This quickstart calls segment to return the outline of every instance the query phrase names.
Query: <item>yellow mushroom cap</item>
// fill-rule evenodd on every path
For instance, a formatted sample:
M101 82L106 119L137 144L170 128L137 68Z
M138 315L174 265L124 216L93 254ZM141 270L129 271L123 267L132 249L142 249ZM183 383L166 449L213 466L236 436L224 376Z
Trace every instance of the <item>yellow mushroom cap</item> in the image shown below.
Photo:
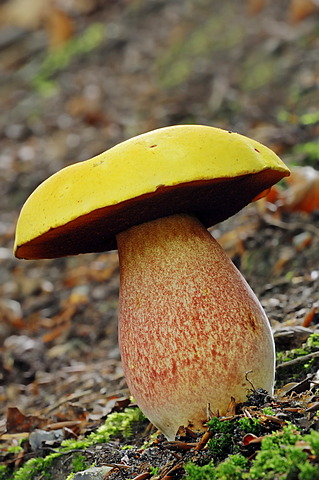
M116 234L138 224L161 217L179 213L188 213L196 215L206 227L212 226L237 212L262 192L285 176L289 175L289 170L276 154L263 145L242 135L209 126L193 125L181 125L162 128L134 137L117 145L92 159L66 167L43 182L32 194L23 207L16 227L15 254L18 258L34 259L39 258L51 258L74 254L103 251L116 248Z

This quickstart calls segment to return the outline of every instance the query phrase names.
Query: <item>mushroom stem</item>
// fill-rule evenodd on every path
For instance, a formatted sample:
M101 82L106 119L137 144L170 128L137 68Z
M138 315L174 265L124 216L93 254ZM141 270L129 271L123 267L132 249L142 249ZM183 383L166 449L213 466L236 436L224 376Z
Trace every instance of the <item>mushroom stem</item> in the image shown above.
M251 385L272 392L274 377L274 345L268 320L258 300L243 277L218 243L195 217L182 214L162 218L135 226L117 235L120 265L119 339L124 371L130 391L138 405L151 422L162 431L169 440L174 439L178 429L182 425L197 431L204 430L208 409L223 416L232 397L238 402L245 401ZM247 380L247 371L251 371Z

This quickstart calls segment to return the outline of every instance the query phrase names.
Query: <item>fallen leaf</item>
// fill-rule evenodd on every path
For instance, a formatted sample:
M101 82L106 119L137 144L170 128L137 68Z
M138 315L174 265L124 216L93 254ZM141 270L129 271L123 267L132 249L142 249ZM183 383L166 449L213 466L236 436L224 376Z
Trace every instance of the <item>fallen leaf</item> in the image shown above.
M257 437L256 435L249 433L245 435L243 439L243 445L246 446L250 444L251 443L261 443L261 442L264 437Z
M281 325L273 330L274 340L277 348L281 350L290 350L294 348L299 348L307 339L313 332L313 330L305 327L306 326L292 326L288 325L288 326L280 324Z
M319 172L310 166L296 167L291 170L291 175L285 179L287 190L280 189L278 186L274 187L266 198L266 201L276 205L279 210L286 211L297 211L309 213L319 209Z
M302 325L303 327L307 328L313 321L317 315L319 310L317 306L315 306L311 308L311 309L306 315L304 318Z
M44 2L43 0L22 0L12 0L5 3L0 9L0 23L3 25L17 26L29 30L33 30L40 27L49 6L48 2Z
M38 428L42 428L48 424L49 420L36 416L31 415L27 416L22 413L17 407L9 407L7 411L6 426L7 433L16 433L29 432L34 430Z
M52 8L50 14L46 16L46 28L49 38L49 45L51 50L55 50L59 48L69 40L72 36L74 32L74 27L73 22L69 16L65 12L61 10L56 8Z
M88 302L87 296L77 292L73 292L68 298L65 303L62 311L51 319L51 330L42 336L42 342L47 343L53 341L62 335L66 335L69 331L71 327L71 321L76 313L78 312L82 305L86 305Z
M272 269L272 273L277 276L281 275L283 270L287 263L293 259L295 255L295 249L290 247L285 247L281 249L281 253L279 258L278 259Z
M307 18L319 10L319 6L317 1L313 0L291 0L291 1L288 13L289 21L292 23L297 23Z
M266 4L266 0L248 0L247 3L247 9L249 14L252 15L256 15L261 12L264 8Z
M67 13L57 7L53 0L48 1L38 0L10 0L0 7L0 24L19 27L28 30L34 30L44 28L48 36L48 41L50 48L56 48L62 45L73 35L74 29L73 22Z
M292 241L294 246L298 252L300 252L311 245L313 238L312 234L310 232L304 231L306 232L302 232L299 234L294 236Z
M288 396L293 393L299 394L300 393L307 392L309 389L311 385L311 381L313 377L313 375L308 375L307 377L300 382L292 382L285 385L276 391L276 397L284 397Z
M228 405L226 413L226 416L234 416L236 413L236 402L234 397L231 397L231 399Z
M77 15L81 15L85 14L86 15L91 13L98 7L99 1L100 0L68 0L67 5L69 10L71 10L77 14Z
M226 232L220 235L216 236L213 230L213 235L217 239L219 243L231 258L235 257L237 255L241 257L245 252L245 243L247 239L253 236L258 229L260 225L260 220L258 216L254 215L253 217L248 219L243 225L239 225Z

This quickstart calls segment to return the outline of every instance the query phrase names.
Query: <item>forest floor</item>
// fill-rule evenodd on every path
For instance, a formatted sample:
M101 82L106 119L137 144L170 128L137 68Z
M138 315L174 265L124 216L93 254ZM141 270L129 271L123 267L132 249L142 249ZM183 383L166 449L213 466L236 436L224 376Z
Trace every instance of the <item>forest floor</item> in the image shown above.
M62 428L64 437L84 438L103 424L111 412L121 411L129 405L129 393L123 376L117 339L117 315L119 272L117 252L84 255L53 260L23 261L15 259L12 254L16 222L23 203L40 182L63 167L91 157L132 136L162 126L191 123L212 125L245 134L269 146L290 166L309 166L319 169L319 55L319 12L314 2L271 2L253 1L241 2L145 0L43 2L22 0L0 2L0 197L0 440L2 465L9 467L2 480L23 478L46 479L42 471L18 478L19 470L29 458L41 458L54 448L57 452L61 440L32 449L28 440L15 450L22 438L28 439L31 432ZM270 320L278 351L300 347L319 326L319 257L318 212L275 211L262 201L246 208L229 220L212 228L212 233L220 242L256 292ZM125 460L131 468L115 468L110 478L132 478L142 472L151 477L149 466L164 468L157 478L182 478L184 461L194 458L193 446L186 452L167 445L162 437L148 451L148 467L141 451L141 434L136 434L135 456L127 454ZM298 390L293 406L304 434L318 427L315 390L319 346L310 349L311 365L290 378L277 371L277 388L290 381L299 382L311 374L311 379ZM87 463L99 465L123 463L122 437L101 447L89 447L85 454ZM72 470L72 455L67 462L56 463L49 473L51 480L64 480ZM269 422L282 427L278 401L267 401L278 420L260 420L270 430ZM312 451L311 463L318 466L319 461ZM203 447L200 460L203 464L207 450ZM180 441L195 443L185 435Z

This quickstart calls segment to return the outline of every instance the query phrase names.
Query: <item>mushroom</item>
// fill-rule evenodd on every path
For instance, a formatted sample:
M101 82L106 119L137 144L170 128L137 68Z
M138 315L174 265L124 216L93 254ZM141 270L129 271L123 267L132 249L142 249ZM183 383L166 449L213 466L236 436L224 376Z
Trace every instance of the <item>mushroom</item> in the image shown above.
M124 371L128 386L136 402L147 417L171 441L181 425L198 432L204 430L208 411L224 416L232 396L238 402L244 401L251 386L272 392L274 380L274 344L268 320L258 300L240 273L207 228L234 214L283 177L289 175L289 170L271 150L257 142L239 134L208 126L181 125L162 128L132 138L91 159L65 168L42 183L29 198L21 211L16 230L15 253L18 258L32 259L51 258L74 254L103 251L118 248L120 268L119 341Z

